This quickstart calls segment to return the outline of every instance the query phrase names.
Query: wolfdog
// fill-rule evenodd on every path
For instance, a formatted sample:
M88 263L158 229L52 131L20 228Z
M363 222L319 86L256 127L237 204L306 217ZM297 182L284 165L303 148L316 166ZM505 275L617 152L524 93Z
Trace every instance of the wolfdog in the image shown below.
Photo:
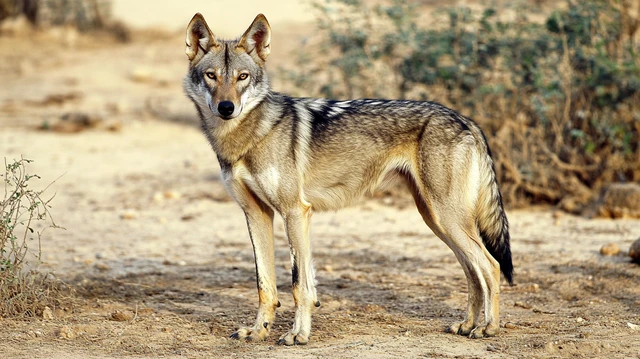
M450 247L463 269L468 282L468 304L464 320L449 327L447 331L475 338L497 335L499 328L500 270L511 284L513 272L508 225L487 141L478 125L452 110L433 102L367 99L345 101L291 97L271 90L265 68L265 62L271 51L271 29L266 18L260 13L243 35L237 40L221 40L214 36L202 15L198 13L191 19L186 32L186 53L190 64L183 88L199 114L203 131L217 156L226 188L244 212L254 252L259 302L258 314L254 326L239 329L230 337L249 341L266 339L273 325L278 302L274 261L273 221L275 211L282 216L291 253L292 289L296 310L292 329L280 337L278 344L303 345L309 341L312 311L319 306L309 235L310 218L314 211L334 210L351 203L365 193L373 190L389 175L397 175L405 180L412 193L421 216L434 233Z

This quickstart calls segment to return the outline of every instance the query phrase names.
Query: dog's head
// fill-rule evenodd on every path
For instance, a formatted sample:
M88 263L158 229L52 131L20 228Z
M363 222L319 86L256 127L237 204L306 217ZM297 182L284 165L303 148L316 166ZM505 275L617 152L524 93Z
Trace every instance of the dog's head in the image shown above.
M208 118L212 116L225 120L231 120L249 111L259 103L268 92L268 83L265 70L265 62L270 52L270 26L264 15L259 14L239 40L217 40L202 15L198 13L191 19L186 32L186 53L189 60L189 72L184 84L187 95L192 99L203 117Z

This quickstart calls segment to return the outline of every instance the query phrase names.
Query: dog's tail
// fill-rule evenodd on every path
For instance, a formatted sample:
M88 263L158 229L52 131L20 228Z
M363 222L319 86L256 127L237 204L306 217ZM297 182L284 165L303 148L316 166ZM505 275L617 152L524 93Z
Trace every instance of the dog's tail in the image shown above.
M485 138L485 158L481 159L481 176L482 180L481 187L477 204L477 210L478 216L476 221L479 232L484 244L488 251L498 262L501 270L509 284L513 285L513 266L510 245L509 224L503 206L501 193L498 187L493 160Z

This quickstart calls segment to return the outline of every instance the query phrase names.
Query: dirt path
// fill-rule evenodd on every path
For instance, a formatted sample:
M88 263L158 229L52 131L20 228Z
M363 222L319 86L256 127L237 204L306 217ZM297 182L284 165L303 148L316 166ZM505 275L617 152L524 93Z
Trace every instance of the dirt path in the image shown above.
M615 242L624 250L640 235L640 220L590 220L569 216L554 217L550 210L509 211L517 286L502 288L501 317L506 327L498 338L474 340L444 333L445 326L462 318L466 297L466 281L452 253L428 230L407 198L375 198L336 213L314 214L312 234L322 306L314 316L313 334L309 346L288 348L275 345L275 339L289 327L293 317L288 250L281 222L276 222L276 257L281 306L272 337L264 343L244 343L226 339L238 326L252 323L257 305L252 253L242 213L224 192L214 154L193 123L195 116L180 87L185 68L181 35L158 40L140 39L130 45L101 45L82 37L66 48L45 41L26 44L18 38L0 38L0 156L11 158L22 156L35 160L30 170L43 178L41 186L62 175L50 190L57 193L52 210L58 223L67 229L48 232L43 241L44 267L78 289L74 305L54 309L54 320L0 318L0 352L6 358L207 357L311 358L520 357L584 357L639 358L640 332L627 324L640 325L640 267L629 263L624 256L603 257L597 252L604 243ZM70 134L34 130L44 122L53 124L61 114L80 111L123 125L118 132L96 129ZM20 57L36 44L47 57Z

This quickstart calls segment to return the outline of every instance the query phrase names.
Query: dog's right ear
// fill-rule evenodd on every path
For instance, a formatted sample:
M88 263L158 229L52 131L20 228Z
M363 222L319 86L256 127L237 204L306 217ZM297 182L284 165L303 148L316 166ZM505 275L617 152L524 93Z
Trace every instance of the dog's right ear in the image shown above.
M185 52L192 64L197 63L204 54L212 47L218 47L219 45L216 41L204 18L200 13L196 13L188 25L186 33L186 48Z

